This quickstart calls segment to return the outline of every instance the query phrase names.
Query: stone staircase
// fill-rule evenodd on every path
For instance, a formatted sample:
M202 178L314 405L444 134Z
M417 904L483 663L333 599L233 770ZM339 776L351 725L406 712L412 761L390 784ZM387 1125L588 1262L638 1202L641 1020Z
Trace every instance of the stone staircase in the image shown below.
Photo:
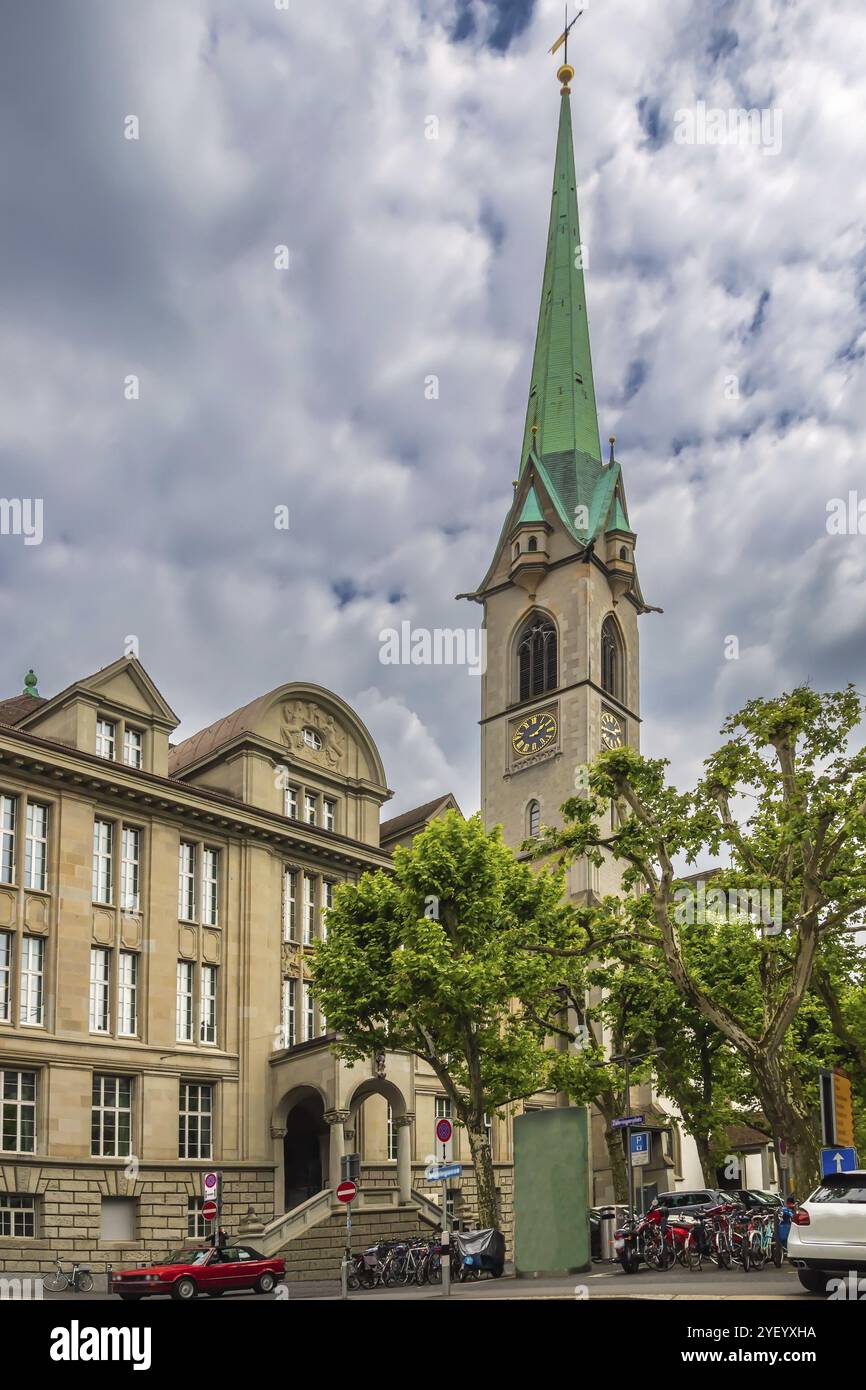
M241 1228L239 1237L269 1256L279 1254L286 1260L286 1282L339 1280L341 1258L346 1242L346 1207L335 1199L330 1189L325 1189L304 1203L264 1226L251 1221ZM440 1208L423 1193L413 1190L408 1203L401 1203L396 1187L361 1187L352 1208L352 1248L357 1251L379 1240L392 1240L427 1235L441 1224Z

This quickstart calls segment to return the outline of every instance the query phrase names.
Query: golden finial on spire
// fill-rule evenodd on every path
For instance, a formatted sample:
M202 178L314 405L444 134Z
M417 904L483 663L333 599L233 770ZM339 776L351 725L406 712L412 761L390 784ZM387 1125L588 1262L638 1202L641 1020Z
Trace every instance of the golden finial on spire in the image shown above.
M570 88L569 84L574 77L576 71L568 62L568 37L571 30L583 13L583 9L580 10L573 20L569 24L566 4L565 21L565 28L562 34L551 48L550 53L555 54L561 46L565 45L564 62L557 72L557 79L561 84L561 94L570 95Z

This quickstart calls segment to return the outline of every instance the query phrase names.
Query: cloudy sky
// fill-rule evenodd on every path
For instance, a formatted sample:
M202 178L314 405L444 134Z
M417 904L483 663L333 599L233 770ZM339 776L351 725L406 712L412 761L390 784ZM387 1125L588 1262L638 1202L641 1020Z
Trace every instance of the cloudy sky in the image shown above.
M31 664L46 695L116 658L134 633L143 662L183 720L183 736L283 680L308 679L335 689L362 712L382 750L397 811L451 788L468 811L478 805L478 680L454 669L381 666L378 633L405 620L426 628L478 622L480 609L453 600L483 577L516 477L546 235L558 99L548 48L561 27L561 0L146 0L34 0L4 5L0 22L0 137L2 141L0 423L3 497L44 498L44 542L0 536L3 695L17 693ZM825 688L866 680L866 536L827 534L827 500L866 490L866 178L866 13L861 0L589 0L573 46L576 152L601 433L618 435L645 595L666 612L642 619L644 748L671 757L678 779L693 778L728 709L806 678ZM764 108L782 145L681 143L682 115L702 102L710 109ZM289 532L273 527L278 506L290 508ZM739 660L725 659L727 637L739 639ZM424 396L428 376L439 377L439 399ZM276 246L288 247L288 270L275 266ZM139 378L139 399L125 398L128 377Z

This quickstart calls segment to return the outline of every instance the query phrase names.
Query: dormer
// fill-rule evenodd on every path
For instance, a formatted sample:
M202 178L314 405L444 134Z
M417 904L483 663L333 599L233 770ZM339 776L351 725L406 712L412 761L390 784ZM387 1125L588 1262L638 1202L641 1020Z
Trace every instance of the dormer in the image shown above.
M169 737L179 724L178 717L164 699L136 657L123 657L110 665L48 699L36 697L33 710L17 721L18 726L36 735L119 764L163 776L168 774Z
M534 485L530 484L518 521L511 531L510 540L511 549L510 574L514 582L526 589L530 597L534 597L546 574L549 564L548 538L553 528L546 522L540 506Z

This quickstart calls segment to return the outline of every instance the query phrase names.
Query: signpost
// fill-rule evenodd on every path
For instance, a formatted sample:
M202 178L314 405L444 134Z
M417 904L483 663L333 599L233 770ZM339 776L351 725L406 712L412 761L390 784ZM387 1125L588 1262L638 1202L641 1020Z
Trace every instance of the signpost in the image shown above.
M821 1171L823 1176L832 1176L857 1169L858 1159L856 1150L852 1147L838 1147L834 1148L824 1148L821 1152Z
M651 1136L649 1131L635 1131L629 1135L632 1167L649 1166L651 1151Z
M202 1212L203 1220L215 1223L211 1236L211 1242L215 1248L219 1243L220 1223L222 1200L221 1194L222 1190L221 1175L218 1171L211 1170L205 1172L202 1176L202 1193L203 1197Z
M351 1210L351 1205L357 1194L356 1184L350 1180L344 1180L337 1186L335 1194L338 1200L346 1205L346 1248L341 1273L341 1297L346 1300L348 1296L348 1269L351 1256L351 1231L352 1227Z
M645 1116L641 1114L614 1119L610 1124L613 1129L644 1125L645 1121Z
M448 1118L442 1117L437 1120L435 1128L435 1138L442 1146L442 1155L443 1163L435 1170L437 1174L436 1180L442 1182L442 1274L443 1292L445 1296L450 1296L450 1239L448 1226L447 1195L446 1183L454 1167L461 1171L459 1165L447 1165L444 1161L446 1157L446 1149L453 1135L453 1125Z

